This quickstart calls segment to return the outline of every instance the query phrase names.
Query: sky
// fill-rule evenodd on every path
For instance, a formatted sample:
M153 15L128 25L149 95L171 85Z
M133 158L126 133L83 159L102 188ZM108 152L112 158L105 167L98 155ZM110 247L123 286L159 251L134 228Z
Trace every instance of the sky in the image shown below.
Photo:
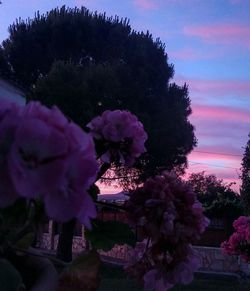
M189 93L193 112L189 119L195 127L198 145L188 157L189 163L188 173L204 171L208 174L213 174L227 182L236 182L236 190L240 183L239 177L242 157L250 129L250 0L113 0L2 0L3 4L0 7L0 42L8 37L8 26L20 17L24 19L34 16L35 11L45 12L53 8L62 6L77 7L84 6L92 11L105 12L109 16L117 15L121 17L130 19L131 28L140 31L150 31L155 39L159 37L166 46L166 51L168 55L168 62L174 64L175 74L173 81L180 85L187 83L189 87ZM103 188L103 192L117 192L117 189Z

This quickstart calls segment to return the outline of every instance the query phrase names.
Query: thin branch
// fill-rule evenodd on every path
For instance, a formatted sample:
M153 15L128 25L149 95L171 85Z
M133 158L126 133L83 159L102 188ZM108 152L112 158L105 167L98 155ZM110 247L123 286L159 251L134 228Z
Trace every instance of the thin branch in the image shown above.
M102 177L110 167L111 166L110 163L106 163L102 164L102 165L99 171L97 176L97 180L101 179Z

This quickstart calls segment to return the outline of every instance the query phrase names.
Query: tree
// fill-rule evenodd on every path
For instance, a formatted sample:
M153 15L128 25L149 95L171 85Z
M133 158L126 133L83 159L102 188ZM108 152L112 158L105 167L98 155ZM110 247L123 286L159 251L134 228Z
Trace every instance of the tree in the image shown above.
M249 215L250 213L250 140L248 140L243 157L242 162L242 170L241 177L242 183L240 191L242 199L245 214ZM250 139L250 134L249 137Z
M0 76L8 76L10 73L9 66L8 66L6 58L5 58L3 49L0 45Z
M199 173L192 173L189 177L189 183L193 186L194 191L197 195L198 200L202 203L205 209L205 213L210 217L218 217L227 218L228 222L230 226L229 232L232 230L231 227L232 222L241 215L243 214L243 210L241 201L240 197L231 187L233 183L225 184L222 179L218 179L215 175L206 175L204 171Z
M91 13L85 8L70 9L63 7L59 9L54 9L44 15L36 14L34 19L18 20L9 27L10 37L2 43L4 56L11 69L13 76L24 84L31 99L40 100L46 105L56 104L69 117L83 127L95 116L108 109L127 109L137 116L143 123L148 134L147 153L134 165L135 179L133 175L129 176L125 167L115 167L116 174L125 179L120 179L121 183L126 186L129 182L139 183L147 178L160 172L164 169L184 169L187 161L186 155L192 150L196 143L193 127L188 119L191 112L190 102L187 85L179 86L174 83L169 83L174 73L173 65L168 64L164 44L158 39L154 41L151 34L133 31L130 26L127 19L109 18L104 14Z
M191 110L187 85L179 86L170 82L174 72L173 65L168 64L164 44L158 39L154 41L151 34L133 31L130 26L127 19L109 18L104 14L90 13L86 8L72 9L64 7L52 10L44 15L36 14L34 19L25 20L18 20L9 28L10 34L9 38L3 42L4 55L12 70L14 77L21 81L28 91L32 91L31 98L40 100L47 105L56 104L72 119L83 126L92 118L104 110L117 108L130 110L142 121L149 135L149 141L147 145L148 155L143 157L143 161L138 161L136 166L143 169L144 177L140 175L141 180L164 169L170 170L177 167L184 169L187 161L186 156L196 144L193 127L188 120Z

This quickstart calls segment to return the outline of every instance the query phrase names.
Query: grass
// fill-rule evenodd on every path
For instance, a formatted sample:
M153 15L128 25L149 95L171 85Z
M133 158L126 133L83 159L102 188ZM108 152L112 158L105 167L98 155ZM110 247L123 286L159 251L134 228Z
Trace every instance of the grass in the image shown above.
M187 286L180 285L175 287L170 290L173 291L250 291L250 284L244 283L239 283L238 281L223 277L221 278L215 277L217 278L211 277L197 276L191 284ZM142 287L137 285L135 281L127 278L123 271L121 267L104 264L101 271L101 279L102 277L101 285L98 291L143 291Z

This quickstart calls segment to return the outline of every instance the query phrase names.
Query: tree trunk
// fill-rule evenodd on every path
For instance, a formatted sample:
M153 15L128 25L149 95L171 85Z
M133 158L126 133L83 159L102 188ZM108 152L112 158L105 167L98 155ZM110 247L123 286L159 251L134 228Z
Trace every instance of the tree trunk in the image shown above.
M72 244L73 240L74 232L76 221L76 219L72 219L72 220L62 224L62 228L59 237L57 249L57 258L58 258L66 262L68 262L72 261Z

